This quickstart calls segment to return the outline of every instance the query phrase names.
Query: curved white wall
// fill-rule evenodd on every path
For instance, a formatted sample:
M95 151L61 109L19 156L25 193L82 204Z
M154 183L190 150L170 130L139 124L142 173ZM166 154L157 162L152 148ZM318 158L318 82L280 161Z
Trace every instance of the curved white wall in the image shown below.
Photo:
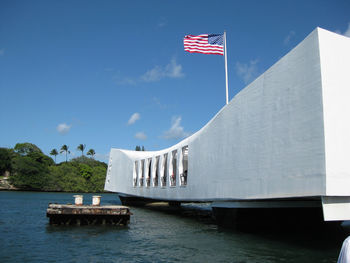
M212 200L257 199L290 197L323 196L329 192L336 196L337 186L333 180L328 188L328 172L332 169L340 183L350 172L349 162L344 159L339 160L335 157L337 145L344 145L342 152L350 155L350 124L343 125L344 131L338 139L335 125L342 126L332 118L341 111L342 122L350 113L350 108L344 96L348 99L350 83L346 71L350 68L349 39L321 29L316 29L306 39L252 83L244 89L205 126L201 130L174 146L164 150L155 152L138 152L115 149L111 149L109 166L105 186L105 190L131 195L166 200ZM135 161L151 159L153 164L156 156L160 156L159 167L161 173L163 155L168 152L168 164L172 152L177 149L177 160L180 160L183 146L188 146L188 180L186 186L180 186L179 176L182 171L181 165L177 167L176 187L170 186L168 165L166 187L161 187L160 181L156 188L151 181L150 187L133 186L134 168ZM345 57L346 63L331 58L334 52L338 54L347 53ZM350 187L344 188L342 194L350 195ZM154 178L155 168L152 164L151 177ZM340 180L336 167L342 170ZM333 45L337 45L337 51L332 51ZM339 71L334 69L347 65ZM322 62L327 61L326 67ZM331 59L333 64L328 64Z

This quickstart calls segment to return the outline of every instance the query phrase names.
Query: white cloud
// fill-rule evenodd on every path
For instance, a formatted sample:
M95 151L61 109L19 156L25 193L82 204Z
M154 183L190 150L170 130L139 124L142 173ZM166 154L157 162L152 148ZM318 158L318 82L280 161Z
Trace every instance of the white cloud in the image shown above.
M72 126L73 125L69 125L65 123L62 123L58 125L57 128L56 128L59 133L63 135L68 133L70 130Z
M182 65L177 63L176 59L172 58L168 64L164 66L161 66L157 65L140 76L138 77L134 77L122 76L120 72L119 71L114 74L112 78L117 85L135 85L139 83L140 82L156 82L162 80L160 79L169 78L180 78L185 76L182 70Z
M156 66L150 70L148 70L145 74L141 76L141 79L146 82L152 82L159 81L164 75L163 70L160 66Z
M181 116L177 116L179 117L173 117L171 122L171 126L169 130L165 131L162 137L165 139L169 140L174 139L181 139L189 136L191 134L189 133L184 131L184 127L181 126L181 120L182 120Z
M350 37L350 23L349 21L347 29L343 32L340 30L339 29L335 30L335 33L343 35L347 37Z
M137 120L139 120L141 116L140 115L140 114L136 112L137 113L132 114L130 118L129 119L127 124L130 125L134 124Z
M177 63L175 58L172 58L170 62L170 63L163 67L158 65L149 70L144 74L141 76L141 80L145 82L153 82L158 81L164 78L180 78L184 76L184 74L182 71L182 65L178 64Z
M184 76L184 73L182 71L182 65L176 63L176 59L174 58L172 58L170 62L165 68L165 76L171 78L180 78Z
M0 56L3 56L5 52L5 49L3 48L1 49L0 50Z
M147 138L146 134L143 132L139 132L135 134L135 138L141 140L146 140Z
M158 106L160 109L164 109L168 107L168 105L164 104L162 104L159 98L155 97L153 97L153 100L152 98L154 104Z
M348 28L346 30L343 34L345 36L350 37L350 21L348 24Z
M98 153L97 153L94 155L94 159L101 160L99 161L104 161L108 162L109 160L109 153L104 154Z
M283 40L284 45L288 45L293 37L295 36L295 32L294 31L290 31L288 35L285 37L284 42Z
M254 80L257 75L257 66L258 60L256 59L257 60L253 60L248 63L243 63L237 62L235 67L237 75L241 77L243 80L245 84L247 84Z
M133 85L137 84L137 80L134 79L129 77L125 77L121 76L121 74L122 73L118 72L117 73L113 75L112 79L114 80L117 85Z
M167 20L163 17L162 17L157 25L159 28L162 28L166 26L167 24Z

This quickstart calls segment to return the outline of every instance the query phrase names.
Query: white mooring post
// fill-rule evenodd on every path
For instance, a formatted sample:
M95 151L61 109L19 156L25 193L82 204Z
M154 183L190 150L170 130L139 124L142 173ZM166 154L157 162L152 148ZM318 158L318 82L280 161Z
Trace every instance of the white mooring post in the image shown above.
M92 205L95 206L99 206L100 204L100 202L101 196L93 196L92 199Z
M75 205L83 205L83 195L74 195L75 199Z

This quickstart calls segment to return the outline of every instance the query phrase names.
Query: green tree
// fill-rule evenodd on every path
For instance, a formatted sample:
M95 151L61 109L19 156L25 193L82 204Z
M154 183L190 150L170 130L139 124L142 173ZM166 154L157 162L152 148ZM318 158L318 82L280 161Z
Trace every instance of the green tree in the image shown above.
M2 176L6 171L11 172L12 168L12 163L11 165L12 158L11 150L6 148L0 148L0 176Z
M137 145L135 148L135 151L141 151L141 147Z
M89 190L92 192L102 192L104 191L104 187L106 176L106 169L104 166L100 165L99 165L92 168L92 175L90 179L89 180L90 186Z
M34 152L29 154L25 157L28 157L32 159L34 161L44 165L45 166L50 166L54 164L54 163L53 159L48 156L45 155L45 154L37 152Z
M80 174L84 179L89 180L92 175L92 169L89 165L82 163L80 163L79 166L79 170Z
M142 151L145 151L145 149L143 145L142 147Z
M85 192L87 192L86 181L80 174L79 169L79 167L75 166L73 163L69 162L65 163L63 163L59 165L49 167L50 171L50 175L56 180L56 191Z
M69 152L69 148L66 144L61 147L61 153L66 153L66 162L56 165L53 159L45 155L37 146L28 143L17 145L16 152L11 149L4 149L0 148L0 165L6 162L9 166L9 157L12 171L9 179L12 184L20 189L28 190L51 191L89 192L103 192L107 168L107 164L87 157L83 155L68 161L67 156Z
M83 155L83 153L86 147L86 145L84 144L79 144L79 147L78 145L77 150L81 151L82 153L82 157Z
M71 153L70 152L68 149L70 148L66 145L63 145L60 150L60 154L61 153L65 152L66 158L66 163L67 161L67 155Z
M35 153L36 156L17 156L14 161L13 168L15 172L10 178L12 184L19 188L33 190L45 190L46 185L49 180L48 159L43 158L43 156L39 156L41 153ZM46 156L48 158L53 162L53 160Z
M91 155L92 159L93 157L94 159L95 151L94 149L89 149L89 152L88 150L87 155Z
M58 151L56 149L52 149L50 153L50 155L51 155L55 156L55 164L56 162L56 157L58 155Z
M17 143L14 148L14 151L19 154L23 156L26 156L27 154L35 152L42 153L41 149L39 148L35 145L31 143Z

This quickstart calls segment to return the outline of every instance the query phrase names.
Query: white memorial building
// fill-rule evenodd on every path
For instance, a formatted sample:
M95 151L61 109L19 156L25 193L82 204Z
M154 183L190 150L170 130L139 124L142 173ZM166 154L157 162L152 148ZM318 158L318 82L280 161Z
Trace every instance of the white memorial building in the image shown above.
M350 38L317 28L299 44L264 73L240 92L225 106L200 130L172 147L158 151L133 151L111 148L105 186L106 190L128 197L179 202L200 201L210 201L214 207L280 207L318 205L323 210L324 220L350 220Z

